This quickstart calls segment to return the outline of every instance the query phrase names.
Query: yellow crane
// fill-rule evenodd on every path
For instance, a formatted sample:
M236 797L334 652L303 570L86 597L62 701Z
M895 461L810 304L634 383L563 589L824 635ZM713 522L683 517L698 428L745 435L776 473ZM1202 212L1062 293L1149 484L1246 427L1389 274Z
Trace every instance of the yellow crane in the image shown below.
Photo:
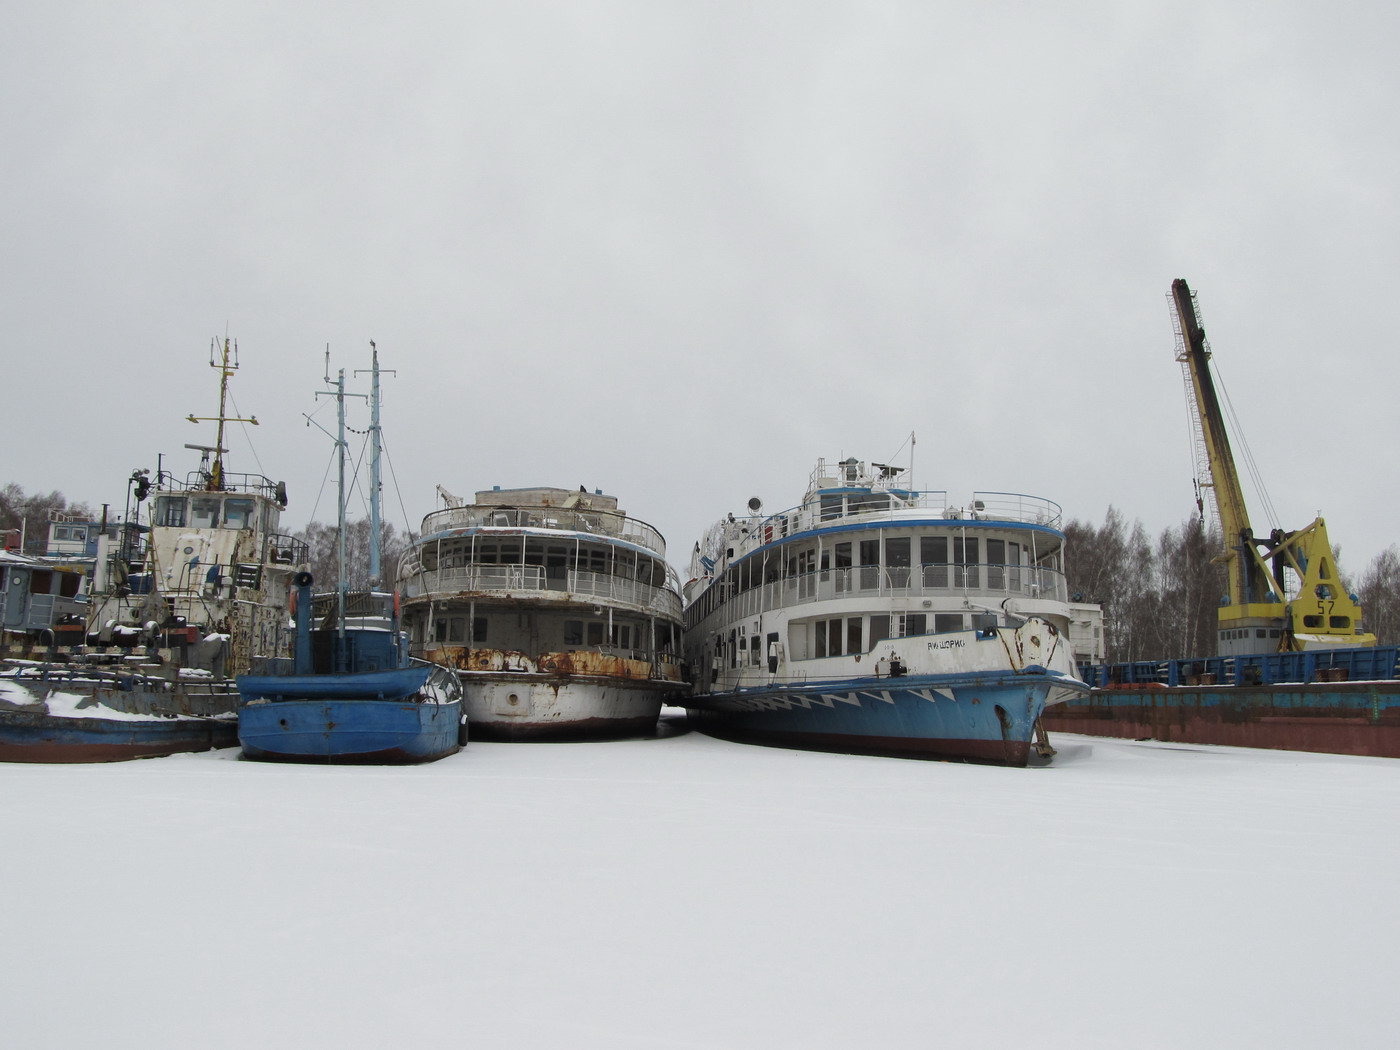
M1211 355L1194 294L1182 278L1172 283L1171 295L1177 339L1177 358L1186 374L1196 449L1198 502L1204 514L1204 501L1211 500L1225 547L1215 560L1225 565L1229 590L1218 611L1218 654L1239 655L1264 651L1376 645L1375 636L1362 630L1360 606L1341 581L1332 553L1324 520L1320 517L1296 532L1273 528L1266 540L1253 534L1209 363Z

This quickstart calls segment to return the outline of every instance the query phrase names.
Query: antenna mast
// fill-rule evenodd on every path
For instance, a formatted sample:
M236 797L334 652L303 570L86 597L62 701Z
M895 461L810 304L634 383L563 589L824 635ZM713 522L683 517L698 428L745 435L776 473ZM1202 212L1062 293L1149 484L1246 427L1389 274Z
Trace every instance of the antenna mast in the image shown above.
M370 580L372 588L381 582L381 513L380 508L381 486L380 476L381 432L379 411L380 407L380 374L375 341L370 340L372 355L370 408L371 412L370 439L371 445L370 472L370 531ZM392 374L395 370L387 370Z
M221 373L219 409L217 417L197 417L192 414L186 418L192 422L217 421L216 442L212 450L214 459L209 474L207 486L209 491L222 491L224 487L222 457L226 450L224 446L224 431L226 422L243 422L259 425L255 417L226 417L229 379L239 367L237 360L237 347L227 336L223 341L220 359L216 362L215 357L220 351L218 338L211 340L211 367L219 369ZM231 349L233 359L231 363Z

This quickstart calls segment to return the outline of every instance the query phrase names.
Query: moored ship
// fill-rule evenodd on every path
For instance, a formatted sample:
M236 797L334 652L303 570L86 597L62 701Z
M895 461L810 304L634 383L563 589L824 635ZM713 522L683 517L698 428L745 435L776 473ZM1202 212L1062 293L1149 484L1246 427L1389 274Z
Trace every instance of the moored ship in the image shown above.
M296 575L296 644L292 659L267 660L257 673L240 675L236 681L242 701L237 735L245 757L268 761L387 764L433 761L457 752L466 741L467 729L462 713L460 681L452 671L411 657L406 636L401 632L396 594L374 590L349 592L343 542L338 545L336 590L315 601L310 572ZM377 582L381 559L379 528L379 366L377 348L372 344L370 569L371 583ZM346 531L346 467L345 373L340 370L334 392L338 410L337 456L339 461L337 535L343 539Z
M764 517L758 499L749 501L749 515L722 519L695 548L686 595L684 656L695 677L695 692L685 702L689 717L701 730L742 740L819 749L1026 765L1033 747L1052 753L1039 725L1043 709L1088 689L1076 676L1067 634L1069 619L1060 508L1046 499L1002 493L979 493L964 507L951 506L944 492L914 490L907 469L849 459L836 463L818 462L800 506Z
M464 705L474 738L502 740L565 739L645 733L655 730L663 701L684 690L679 658L681 631L679 581L665 558L665 543L658 530L619 509L617 498L593 491L540 487L478 491L471 505L441 490L446 506L425 516L420 534L399 565L404 621L415 655L457 670L462 680Z
M48 762L110 761L237 745L235 676L250 667L255 657L283 652L288 645L289 580L307 562L306 544L280 532L280 515L287 503L285 486L258 475L228 473L223 462L226 413L228 379L237 368L228 339L215 346L211 363L221 374L219 415L194 422L218 422L214 446L190 446L202 454L199 468L181 478L163 469L135 471L130 480L135 509L149 499L151 509L144 525L136 512L100 546L82 644L46 647L27 659L9 659L0 678L0 760Z

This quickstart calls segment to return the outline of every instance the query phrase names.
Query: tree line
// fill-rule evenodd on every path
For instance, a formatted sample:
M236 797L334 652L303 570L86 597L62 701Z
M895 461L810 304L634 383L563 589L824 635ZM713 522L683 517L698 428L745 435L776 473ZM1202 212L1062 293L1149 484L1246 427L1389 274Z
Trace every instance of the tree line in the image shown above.
M1209 656L1216 652L1217 610L1229 587L1223 566L1213 560L1224 546L1218 531L1192 517L1152 537L1138 520L1130 525L1116 508L1110 507L1102 524L1073 520L1065 527L1068 590L1074 599L1103 605L1105 640L1108 662L1173 659ZM1400 547L1394 544L1374 557L1359 578L1346 573L1338 548L1332 552L1346 587L1361 600L1365 628L1375 634L1379 645L1400 644Z
M315 591L333 591L337 578L338 530L336 526L313 521L305 528L293 534L295 538L307 543L309 550L309 571L313 574ZM368 518L348 520L345 531L346 549L345 563L348 588L353 591L369 589L371 523ZM381 566L378 589L391 591L397 576L398 562L413 537L400 535L391 523L381 522L380 534Z

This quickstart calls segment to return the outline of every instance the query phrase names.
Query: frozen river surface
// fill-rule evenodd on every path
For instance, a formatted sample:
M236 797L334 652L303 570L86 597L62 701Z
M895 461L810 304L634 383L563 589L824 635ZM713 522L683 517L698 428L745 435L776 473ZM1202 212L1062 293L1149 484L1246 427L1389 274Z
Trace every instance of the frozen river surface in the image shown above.
M679 732L653 739L581 744L472 744L459 755L419 768L332 768L244 763L234 751L97 766L0 766L0 880L6 903L0 925L4 1046L19 1048L514 1047L702 1048L835 1047L1395 1047L1400 1035L1400 761L1055 736L1061 753L1051 766L1024 770L796 752L739 745Z

